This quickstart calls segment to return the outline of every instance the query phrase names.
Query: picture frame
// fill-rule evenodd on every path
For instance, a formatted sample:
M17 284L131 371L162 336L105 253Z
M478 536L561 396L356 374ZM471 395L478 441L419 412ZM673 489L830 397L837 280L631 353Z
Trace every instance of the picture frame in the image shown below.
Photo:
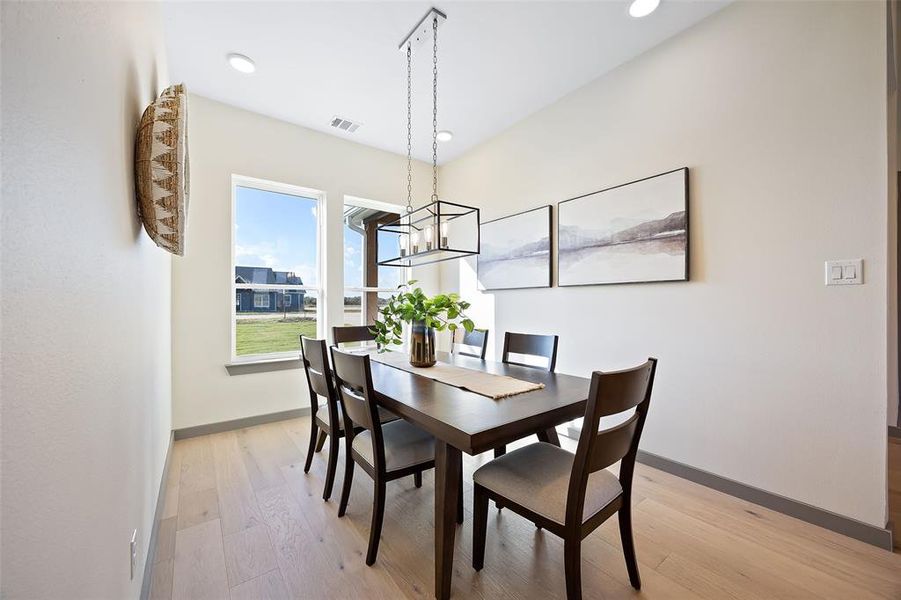
M594 285L688 281L690 273L689 171L686 166L559 202L557 212L557 267L558 287Z
M552 287L552 205L546 205L481 223L481 251L477 259L477 276L480 290L494 290L542 288Z

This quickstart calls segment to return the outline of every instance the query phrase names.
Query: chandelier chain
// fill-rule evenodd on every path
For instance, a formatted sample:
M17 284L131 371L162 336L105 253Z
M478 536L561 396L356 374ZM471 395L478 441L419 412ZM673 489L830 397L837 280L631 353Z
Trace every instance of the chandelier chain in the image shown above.
M412 114L411 91L412 50L411 46L408 42L407 47L407 201L406 212L410 214L413 210L412 203Z
M437 187L438 183L437 166L437 104L438 66L438 19L437 16L433 19L433 142L432 146L433 152L433 189L432 200L437 202L438 198Z

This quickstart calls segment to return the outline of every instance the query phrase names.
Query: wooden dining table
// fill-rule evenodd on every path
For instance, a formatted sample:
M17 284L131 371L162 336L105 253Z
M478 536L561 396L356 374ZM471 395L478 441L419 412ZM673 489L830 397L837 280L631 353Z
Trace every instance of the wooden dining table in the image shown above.
M433 435L436 439L435 456L435 526L434 538L435 558L435 596L440 600L450 598L452 575L455 531L458 518L457 501L462 471L462 452L474 455L499 447L538 432L547 440L545 432L562 423L583 416L589 392L590 379L548 372L541 369L494 362L448 353L438 353L438 360L449 364L543 384L543 388L510 397L495 399L446 384L375 361L371 362L373 382L379 403L391 411Z

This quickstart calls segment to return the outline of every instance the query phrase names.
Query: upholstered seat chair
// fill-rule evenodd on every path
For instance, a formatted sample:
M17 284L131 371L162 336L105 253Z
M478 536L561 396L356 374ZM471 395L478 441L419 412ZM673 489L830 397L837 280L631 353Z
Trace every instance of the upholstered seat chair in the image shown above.
M651 358L644 365L628 370L608 373L598 372L593 373L582 430L575 454L547 443L541 442L517 449L480 467L473 475L474 487L473 565L476 570L483 569L486 543L488 502L492 499L564 539L564 562L567 599L581 599L581 541L613 514L617 512L624 556L631 584L638 590L641 585L631 528L631 490L638 445L648 410L656 367L656 359ZM633 414L616 426L599 431L600 418L633 410ZM621 460L618 477L605 469Z
M325 341L300 336L301 346L301 357L304 367L308 385L311 410L311 424L310 441L304 468L305 473L309 472L314 454L321 451L326 441L330 442L326 476L323 493L323 499L328 500L332 493L339 450L339 439L345 435L343 416L338 405L338 399L328 358ZM389 422L399 417L385 410L379 409L380 422ZM320 398L325 399L325 405L320 405Z
M333 346L331 350L339 397L344 417L346 428L346 457L344 478L338 516L345 516L354 473L354 464L358 465L374 480L372 519L366 564L371 566L376 561L384 513L387 482L413 474L416 487L422 487L422 471L435 468L435 441L432 436L404 420L398 420L383 424L378 417L379 410L372 382L370 356L344 352ZM356 427L362 428L358 434Z

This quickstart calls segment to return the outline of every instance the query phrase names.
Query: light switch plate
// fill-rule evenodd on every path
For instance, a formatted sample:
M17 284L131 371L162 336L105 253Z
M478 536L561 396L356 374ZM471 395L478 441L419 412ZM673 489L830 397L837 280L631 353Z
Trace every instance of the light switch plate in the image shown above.
M851 259L849 260L837 260L825 262L825 284L828 286L841 285L859 285L863 284L863 259Z

